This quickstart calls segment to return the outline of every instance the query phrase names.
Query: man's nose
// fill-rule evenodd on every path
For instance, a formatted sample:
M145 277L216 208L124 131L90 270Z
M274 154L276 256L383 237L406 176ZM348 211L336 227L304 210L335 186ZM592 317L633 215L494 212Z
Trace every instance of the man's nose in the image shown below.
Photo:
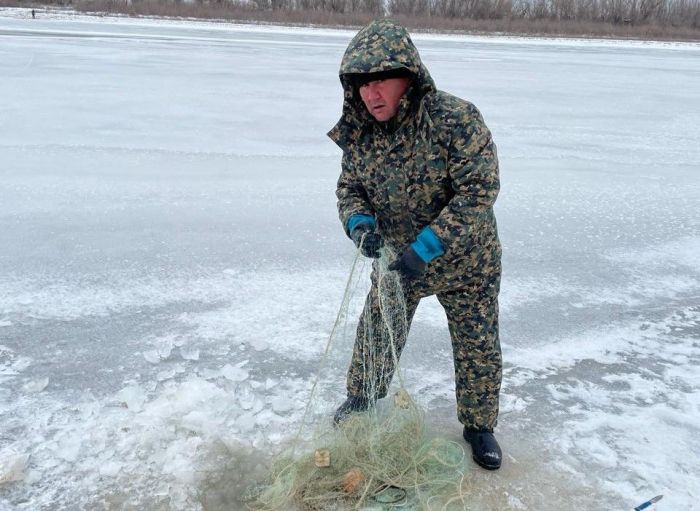
M373 83L369 83L367 87L367 93L369 98L372 99L380 99L381 97L379 90L378 84Z

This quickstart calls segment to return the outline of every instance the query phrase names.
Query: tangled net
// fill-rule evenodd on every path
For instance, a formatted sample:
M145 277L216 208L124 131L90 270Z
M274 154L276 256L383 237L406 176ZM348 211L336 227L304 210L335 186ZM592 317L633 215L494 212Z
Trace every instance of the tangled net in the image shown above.
M354 414L335 428L331 419L334 408L342 401L336 394L345 369L330 371L327 386L337 390L325 400L317 391L321 385L332 346L343 339L354 341L355 331L347 328L349 304L361 284L358 275L359 250L353 263L338 317L332 331L298 432L290 448L275 460L267 480L250 489L247 501L248 508L257 511L290 510L310 511L354 509L389 509L393 508L438 510L467 509L467 501L461 483L464 477L464 450L461 444L428 434L425 427L424 413L406 390L399 368L400 338L409 332L400 278L386 267L395 256L387 249L382 249L382 257L375 261L374 273L377 283L380 316L362 325L372 356L367 359L364 369L370 375L376 370L380 377L365 379L367 395L374 395L383 377L391 380L393 374L398 388L393 394L393 398L380 401L366 412ZM382 373L389 360L397 370Z

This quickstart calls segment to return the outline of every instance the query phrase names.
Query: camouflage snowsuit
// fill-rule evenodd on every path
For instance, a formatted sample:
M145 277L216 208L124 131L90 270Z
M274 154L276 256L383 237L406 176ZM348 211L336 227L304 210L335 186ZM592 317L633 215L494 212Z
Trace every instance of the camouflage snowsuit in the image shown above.
M352 215L370 215L376 219L376 226L388 246L398 252L414 241L426 226L441 242L444 254L429 262L422 277L404 288L409 326L420 298L435 294L446 312L453 348L458 418L466 427L491 430L496 424L502 367L498 328L498 298L501 270L501 251L493 208L499 189L498 164L495 145L479 111L470 103L437 89L406 30L392 20L377 20L361 30L350 43L341 63L340 78L344 91L343 116L328 135L343 151L341 174L337 186L338 208L341 221L346 228ZM386 123L376 122L364 106L352 78L353 74L386 71L405 67L415 76L407 93L402 97L396 115ZM378 389L376 398L384 397L393 372L391 359L379 361L388 378L363 370L372 355L372 339L365 338L367 322L379 322L375 268L372 285L360 323L347 379L348 393L359 396L372 378ZM397 341L398 353L406 341L403 334Z

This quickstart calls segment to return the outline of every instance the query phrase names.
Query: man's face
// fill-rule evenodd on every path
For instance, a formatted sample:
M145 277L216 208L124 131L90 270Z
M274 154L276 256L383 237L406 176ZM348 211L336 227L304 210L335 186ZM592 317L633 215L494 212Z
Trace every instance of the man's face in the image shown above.
M368 82L359 88L360 95L369 113L378 121L384 122L392 118L396 113L401 98L408 88L411 79L407 77L400 77L398 78L390 78Z

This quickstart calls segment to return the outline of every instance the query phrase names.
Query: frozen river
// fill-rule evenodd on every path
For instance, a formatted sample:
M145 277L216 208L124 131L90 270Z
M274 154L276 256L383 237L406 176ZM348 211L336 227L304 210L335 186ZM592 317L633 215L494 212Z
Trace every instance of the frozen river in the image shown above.
M324 135L340 116L341 92L336 69L353 32L62 16L32 21L22 9L0 12L0 510L240 510L242 493L299 421L341 299L354 253L337 220L334 193L341 153ZM700 509L700 45L419 35L413 38L438 87L473 101L481 110L499 148L503 186L496 208L504 251L502 341L506 366L498 436L507 455L499 472L469 471L475 510L626 510L660 493L659 510ZM446 321L437 300L427 299L418 310L403 362L407 388L429 412L429 427L459 442L461 429L454 414L452 363ZM349 355L349 340L332 351L333 368L342 368ZM344 381L343 369L337 369L337 384L329 393L341 400Z

